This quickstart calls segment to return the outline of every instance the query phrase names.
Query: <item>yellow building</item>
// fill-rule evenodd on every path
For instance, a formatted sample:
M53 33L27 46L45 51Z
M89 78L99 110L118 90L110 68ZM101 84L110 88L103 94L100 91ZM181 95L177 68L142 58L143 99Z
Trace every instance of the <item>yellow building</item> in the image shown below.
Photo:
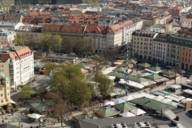
M187 101L186 104L186 111L188 111L192 110L192 101Z
M15 4L15 0L0 0L0 10L3 11L9 11L11 7Z
M8 105L12 103L11 97L10 94L10 87L9 80L4 78L5 77L0 77L0 107Z

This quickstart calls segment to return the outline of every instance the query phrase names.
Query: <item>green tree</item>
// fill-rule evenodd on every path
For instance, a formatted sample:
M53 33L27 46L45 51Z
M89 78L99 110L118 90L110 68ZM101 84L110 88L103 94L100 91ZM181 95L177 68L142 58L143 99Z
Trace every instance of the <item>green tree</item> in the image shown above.
M84 0L84 2L92 5L98 5L100 0Z
M29 40L28 37L29 36L25 33L24 33L20 32L22 33L18 33L17 32L16 37L14 41L16 45L24 45L28 43L27 41Z
M49 74L53 69L54 69L56 65L53 63L47 63L45 66L45 67Z
M26 85L23 85L22 89L21 87L21 91L20 94L21 98L26 99L32 98L31 97L33 93L33 90L31 86L27 84Z
M55 115L58 119L59 121L60 119L61 126L63 126L64 116L64 114L65 116L68 111L69 113L69 109L67 104L64 100L60 98L61 99L58 99L54 106L54 111Z
M61 98L60 97L58 94L52 92L48 92L46 95L46 98L51 100L55 102L54 103L52 107L52 108L54 115L58 120L59 121L61 122L61 127L63 124L64 117L70 110L69 105L67 105L67 103Z
M63 39L62 38L60 35L54 35L53 39L54 43L53 41L53 47L56 49L60 49Z
M61 36L59 35L52 35L49 33L42 33L40 37L40 41L41 49L49 53L54 50L58 50L59 48L59 52L62 44L62 42L63 40Z
M95 80L98 84L98 86L100 93L103 97L104 98L108 97L112 91L113 88L111 80L106 77L106 76L99 72L98 73L97 72L95 76Z
M75 105L75 106L79 106L81 107L88 104L90 99L91 99L91 91L86 82L79 79L75 79L70 82L70 87L68 89L68 93L67 97L68 96L67 98L71 101L69 102Z
M16 34L16 37L14 41L16 45L21 45L22 43L22 35L20 34Z
M45 51L49 53L51 50L51 43L53 43L51 34L49 33L42 33L41 37L41 41L40 44L41 42L41 47L43 51Z
M81 72L80 66L76 65L61 65L63 66L58 66L58 67L54 69L51 80L51 87L52 91L56 93L61 96L62 99L72 105L79 107L81 107L85 105L90 102L91 96L91 91L86 80L84 75Z

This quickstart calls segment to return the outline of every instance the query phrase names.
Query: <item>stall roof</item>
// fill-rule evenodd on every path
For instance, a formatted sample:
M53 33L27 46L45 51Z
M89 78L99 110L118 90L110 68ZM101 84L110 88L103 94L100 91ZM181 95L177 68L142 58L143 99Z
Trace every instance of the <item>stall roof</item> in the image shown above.
M42 117L44 116L36 113L33 113L31 114L26 115L30 118L37 120L41 118Z
M170 85L168 88L181 89L181 85L173 84L175 85Z
M135 106L133 103L127 102L123 102L125 103L118 104L114 106L116 109L122 112L126 112L130 111L135 110L138 108L136 107Z
M153 100L155 99L151 99L144 97L143 98L139 98L131 101L131 102L136 104L141 105L145 108L153 110L159 113L161 113L161 111L168 108L171 109L175 109L175 107L171 105L163 103L159 101Z
M145 86L137 82L129 80L127 81L123 80L125 79L120 79L120 83L119 81L120 84L125 84L132 87L139 89L145 88L143 87Z
M125 112L121 114L120 115L120 116L125 117L135 117L136 115L130 112Z
M106 75L110 73L116 69L116 67L109 67L107 68L103 70L102 69L102 73Z
M187 94L192 95L192 90L190 89L186 89L182 91Z
M100 109L96 111L96 114L101 117L112 117L119 114L119 112L113 108L109 107L102 107L104 108L100 108Z

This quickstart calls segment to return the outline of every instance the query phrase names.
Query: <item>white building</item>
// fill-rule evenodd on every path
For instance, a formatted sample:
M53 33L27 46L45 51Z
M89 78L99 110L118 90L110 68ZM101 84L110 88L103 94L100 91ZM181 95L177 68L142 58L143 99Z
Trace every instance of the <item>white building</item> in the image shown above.
M3 74L9 74L9 76L6 76L10 78L11 86L12 84L12 89L16 89L19 85L22 85L27 83L33 79L34 75L34 59L33 52L27 47L16 46L16 47L11 48L1 51L0 52L0 57L1 63L7 64L8 61L9 67L8 71L5 69L1 71L6 72Z
M143 26L143 21L133 22L135 21L129 20L125 20L127 21L123 21L115 23L111 25L105 26L98 26L94 28L96 33L92 33L89 30L90 27L85 28L85 31L86 35L91 37L93 43L95 48L98 53L102 52L109 48L114 48L121 47L121 46L126 44L126 42L130 43L132 39L132 33L137 30L141 30Z
M190 15L185 15L181 16L181 26L185 28L192 28L192 14L188 14Z
M12 46L14 39L15 41L16 33L12 31L0 30L0 48L5 48L11 46Z

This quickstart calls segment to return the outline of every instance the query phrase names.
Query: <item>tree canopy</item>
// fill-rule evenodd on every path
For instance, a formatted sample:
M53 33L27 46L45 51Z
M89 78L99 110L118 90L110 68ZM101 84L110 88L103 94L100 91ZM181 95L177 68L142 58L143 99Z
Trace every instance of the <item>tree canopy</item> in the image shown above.
M31 86L27 84L26 85L23 85L22 89L21 87L21 91L20 94L21 98L26 99L32 98L31 97L33 93L33 90Z
M55 69L52 75L51 82L51 86L52 92L57 93L61 98L69 103L74 106L81 107L89 103L89 101L91 98L91 91L86 80L84 75L81 72L81 70L79 66L77 65L63 65L56 68Z
M84 0L84 2L90 4L94 5L98 5L100 1L101 0Z
M110 95L111 91L112 93L112 88L113 88L111 80L106 77L106 76L99 72L97 74L96 72L95 79L95 80L98 84L98 86L100 93L103 97L104 98L105 98Z
M52 52L65 53L69 53L74 52L79 55L82 56L92 55L94 53L95 49L95 48L91 40L93 39L86 37L79 37L63 36L58 34L46 33L25 33L19 32L21 33L17 33L15 41L16 46L17 45L25 45L30 47L31 48L41 52L48 52L46 53Z

